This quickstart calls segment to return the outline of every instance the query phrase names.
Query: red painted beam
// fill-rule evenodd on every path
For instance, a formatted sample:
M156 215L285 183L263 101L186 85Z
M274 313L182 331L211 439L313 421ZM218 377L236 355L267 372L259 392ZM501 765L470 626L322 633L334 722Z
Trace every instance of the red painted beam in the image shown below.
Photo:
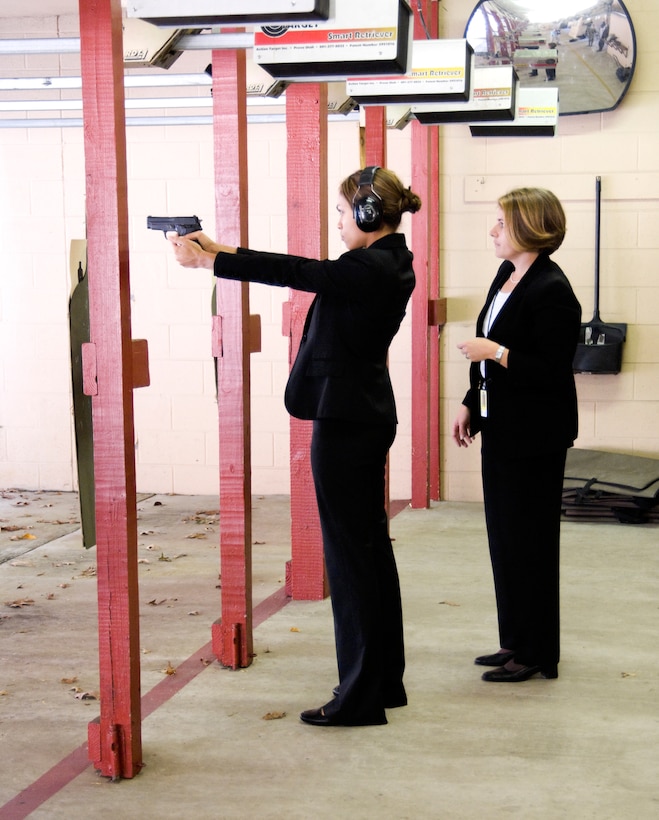
M327 256L328 191L327 186L327 84L292 84L286 91L288 231L288 248L290 253L309 257L322 258ZM309 455L312 423L290 418L291 524L292 557L290 569L290 592L295 600L320 600L328 594L324 565L322 541ZM284 314L284 333L290 338L290 366L296 357L307 311L314 295L291 290L289 303Z
M429 282L429 367L429 494L430 500L441 500L440 469L441 454L440 449L440 342L441 325L445 322L445 315L441 323L435 311L439 299L440 277L440 269L439 256L440 252L439 189L439 128L431 125L428 132L429 148L429 163L430 169L427 192L428 219L431 225L429 240L429 262L428 266Z
M429 324L432 301L437 298L439 286L439 246L438 242L439 184L439 139L437 126L424 126L413 120L412 126L412 188L422 197L424 218L415 218L412 239L412 247L417 283L412 299L412 493L411 504L413 508L426 508L439 493L439 335ZM438 24L438 4L432 0L421 0L414 8L414 39L424 39L429 35L437 38Z
M121 0L79 0L86 181L88 262L90 320L90 350L95 367L92 401L94 440L100 694L100 719L89 724L89 754L99 772L114 779L134 777L142 768L140 690L139 613L137 570L137 528L132 390L133 386L133 347L131 339L128 246L127 186Z
M253 657L251 519L250 372L250 328L248 283L216 279L217 318L214 322L213 353L217 361L219 432L221 619L213 625L212 638L214 652L222 664L233 669L250 666ZM216 234L224 244L246 246L248 242L246 71L245 51L214 51L212 57L214 152L216 199Z
M387 141L385 107L381 106L365 106L364 111L365 117L364 140L364 167L375 165L386 168L387 160Z

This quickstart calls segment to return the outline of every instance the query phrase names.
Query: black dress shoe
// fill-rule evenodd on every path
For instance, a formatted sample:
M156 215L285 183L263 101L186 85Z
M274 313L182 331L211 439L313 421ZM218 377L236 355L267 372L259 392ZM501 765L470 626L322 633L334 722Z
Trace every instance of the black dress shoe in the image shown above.
M331 715L324 715L322 707L320 708L303 711L300 715L301 721L314 726L356 726L379 725L387 724L387 720L384 715L371 718L347 718L339 714Z
M517 670L513 671L502 667L485 672L482 676L482 680L492 682L523 682L538 674L547 679L554 679L558 677L558 672L556 667L549 669L542 669L540 666L534 665L532 666L524 666Z
M480 656L475 658L474 663L478 665L499 667L514 659L515 651L508 651L504 652L499 652L489 655Z
M311 725L322 726L328 726L333 725L330 721L329 717L323 714L322 708L317 708L304 711L300 714L300 720Z
M384 705L385 709L399 708L407 705L408 701L405 691L403 689L402 693L389 697L385 697ZM336 685L332 691L333 697L338 697L340 689L340 685Z

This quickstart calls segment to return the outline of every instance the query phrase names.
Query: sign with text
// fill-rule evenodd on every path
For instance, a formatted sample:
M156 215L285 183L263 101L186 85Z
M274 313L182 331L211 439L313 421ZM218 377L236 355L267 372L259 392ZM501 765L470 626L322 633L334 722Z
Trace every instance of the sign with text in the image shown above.
M347 81L347 92L361 104L376 104L445 101L466 101L469 97L470 76L473 59L473 51L466 39L441 39L437 40L414 40L412 47L411 70L402 76L350 77Z
M411 56L413 28L412 11L406 0L380 0L376 3L356 3L351 0L335 0L333 16L327 22L261 27L256 29L254 35L254 60L273 76L305 81L341 80L353 75L402 74L408 70Z
M517 89L516 100L516 112L514 120L508 123L493 123L471 124L470 128L472 136L555 136L559 113L559 91L557 87L543 88L527 88L521 87Z
M470 122L508 120L513 120L516 112L515 104L518 81L517 76L512 66L494 66L474 67L469 100L462 103L439 102L430 104L412 105L411 110L414 117L422 123L428 125L459 122Z
M241 0L237 2L233 0L126 0L126 16L142 19L160 26L181 26L197 28L227 24L261 24L277 22L327 20L330 12L330 0Z

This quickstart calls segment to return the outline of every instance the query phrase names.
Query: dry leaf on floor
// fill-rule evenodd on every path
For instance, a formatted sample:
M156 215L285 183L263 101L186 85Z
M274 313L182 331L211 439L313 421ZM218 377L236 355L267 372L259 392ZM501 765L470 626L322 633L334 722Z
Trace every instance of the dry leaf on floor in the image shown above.
M439 602L440 605L445 605L449 606L458 607L460 606L460 604L455 602L447 601L444 600Z
M172 667L171 662L168 661L168 664L166 668L160 671L169 676L176 674L176 668Z
M622 672L621 675L621 677L625 678L630 677L636 677L636 673L630 672Z
M9 601L5 602L6 606L13 608L20 608L34 604L34 600L29 598L21 598L23 599L18 599L14 601Z
M155 598L148 601L147 604L150 605L154 606L158 606L166 602L167 599L156 600Z
M201 613L197 610L194 610L187 613L191 616L196 616L200 614Z
M204 666L207 666L213 663L213 659L211 659L201 658L200 661Z
M30 533L26 533L20 536L12 536L9 541L30 540L36 540L36 536Z
M263 716L262 720L274 720L281 719L286 717L287 712L268 712Z
M85 701L88 700L97 700L98 698L96 694L90 692L78 691L74 696L76 699Z
M300 632L300 629L296 627L291 627L290 630L292 632Z
M89 567L88 567L82 571L81 576L88 577L95 577L97 573L96 568L95 566L91 566Z
M202 532L195 532L197 533L193 533L186 536L187 539L204 539L207 537L206 533Z
M159 561L166 562L171 562L171 559L163 553L162 552L158 559Z
M8 525L6 526L1 526L0 529L1 531L12 532L18 531L22 529L22 527L14 525Z
M10 562L11 567L12 566L19 567L33 567L34 563L30 561L22 560L19 560Z
M73 677L67 678L63 678L59 681L64 684L72 684L77 683L78 680L77 675Z

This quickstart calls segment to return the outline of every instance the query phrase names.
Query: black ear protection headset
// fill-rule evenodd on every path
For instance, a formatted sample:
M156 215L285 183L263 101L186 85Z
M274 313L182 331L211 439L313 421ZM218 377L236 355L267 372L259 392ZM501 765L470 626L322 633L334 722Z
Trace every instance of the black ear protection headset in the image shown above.
M358 228L364 232L372 232L377 230L381 227L383 219L383 212L382 199L374 189L373 184L376 172L379 170L379 166L369 166L362 170L359 180L358 189L355 194L352 202L354 218Z

